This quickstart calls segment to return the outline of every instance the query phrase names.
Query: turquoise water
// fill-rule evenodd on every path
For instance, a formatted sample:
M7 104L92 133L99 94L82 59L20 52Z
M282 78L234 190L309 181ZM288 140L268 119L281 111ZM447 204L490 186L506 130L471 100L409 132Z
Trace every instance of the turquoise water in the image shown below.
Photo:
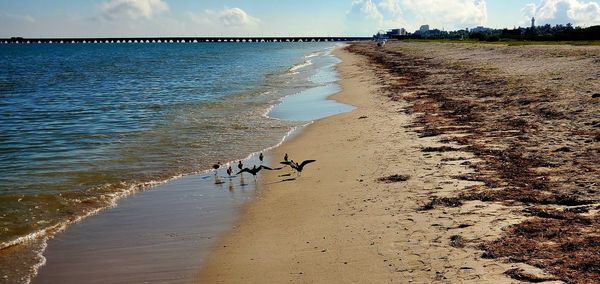
M281 99L281 103L275 105L268 115L286 120L299 121L309 121L339 113L350 111L353 107L327 99L330 95L341 91L341 88L334 82L338 80L335 70L335 65L341 61L333 56L327 56L316 59L322 67L318 68L315 73L307 79L316 85L315 86L285 97Z
M337 59L328 53L335 44L329 43L201 43L197 44L144 44L0 45L0 137L0 257L0 267L6 268L16 258L44 247L24 243L44 239L83 217L114 204L119 198L177 176L206 171L214 162L238 159L276 144L294 127L327 115L348 110L348 106L321 99L337 91L333 69Z

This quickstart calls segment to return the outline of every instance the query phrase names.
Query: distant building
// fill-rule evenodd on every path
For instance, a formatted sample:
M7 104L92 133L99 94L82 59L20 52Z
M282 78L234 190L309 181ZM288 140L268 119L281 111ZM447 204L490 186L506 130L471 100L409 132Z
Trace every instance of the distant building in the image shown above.
M408 34L407 33L406 29L402 28L398 29L392 29L387 32L386 33L387 36L390 37L404 36Z
M449 32L438 30L440 29L430 29L429 25L423 25L412 35L414 36L424 38L439 38L449 34L447 33Z
M534 29L535 27L535 19L536 18L532 17L531 22L531 28Z
M388 31L385 33L389 36L387 37L399 36L400 34L400 29L392 29Z
M432 37L439 37L443 36L448 35L448 32L437 29L431 29L424 33L424 36L431 38Z
M470 32L473 33L486 33L492 31L492 29L491 28L487 28L482 26L478 26L476 27L471 29Z

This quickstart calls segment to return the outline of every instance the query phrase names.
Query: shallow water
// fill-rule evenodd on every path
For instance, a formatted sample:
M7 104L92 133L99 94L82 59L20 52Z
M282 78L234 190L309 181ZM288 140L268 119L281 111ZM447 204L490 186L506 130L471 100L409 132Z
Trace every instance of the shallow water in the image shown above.
M341 91L341 88L334 82L339 79L334 69L336 64L340 62L336 57L331 56L326 58L319 58L323 66L307 79L317 86L306 89L294 94L282 98L280 103L272 108L268 115L274 117L284 120L293 121L311 121L323 117L352 110L351 106L328 99L330 95Z
M117 207L112 208L72 226L64 233L59 234L51 241L44 255L47 259L47 264L41 268L33 283L190 283L205 258L215 245L220 235L232 227L236 219L238 209L247 201L253 199L255 188L255 180L249 175L228 178L222 168L217 179L212 173L183 177L138 194L121 201ZM243 162L247 164L260 163L255 156ZM215 185L216 179L225 183Z

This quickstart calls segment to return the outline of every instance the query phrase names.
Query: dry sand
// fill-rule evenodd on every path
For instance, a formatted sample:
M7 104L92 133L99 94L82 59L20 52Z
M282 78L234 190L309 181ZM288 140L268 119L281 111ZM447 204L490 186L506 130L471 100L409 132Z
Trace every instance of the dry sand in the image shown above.
M434 197L453 197L461 190L478 182L453 179L456 175L467 174L471 169L457 161L448 161L453 157L473 158L469 153L459 151L445 152L423 152L422 148L443 146L434 137L422 138L410 127L414 117L404 111L407 102L390 100L385 94L379 77L367 59L339 49L335 54L344 61L338 66L343 91L332 98L356 106L354 111L320 120L309 126L297 137L273 151L273 160L278 160L287 152L293 160L316 159L316 163L307 165L301 176L289 182L278 176L288 171L271 172L260 179L261 189L255 201L246 207L239 223L222 241L199 272L197 283L404 283L461 282L514 283L519 281L508 278L503 272L519 266L543 276L543 272L524 264L511 264L481 258L481 252L474 247L477 242L495 240L506 226L520 222L525 218L514 213L515 207L507 207L497 202L468 201L458 207L435 207L431 210L418 210ZM406 175L409 180L386 182L377 180L392 175Z

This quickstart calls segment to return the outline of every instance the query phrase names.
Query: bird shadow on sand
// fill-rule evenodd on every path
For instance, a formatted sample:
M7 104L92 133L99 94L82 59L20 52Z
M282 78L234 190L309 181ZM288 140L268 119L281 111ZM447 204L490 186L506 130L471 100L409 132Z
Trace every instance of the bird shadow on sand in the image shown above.
M286 182L294 181L297 179L295 178L285 178L287 179L282 179L282 180L269 183L266 184L274 184Z

